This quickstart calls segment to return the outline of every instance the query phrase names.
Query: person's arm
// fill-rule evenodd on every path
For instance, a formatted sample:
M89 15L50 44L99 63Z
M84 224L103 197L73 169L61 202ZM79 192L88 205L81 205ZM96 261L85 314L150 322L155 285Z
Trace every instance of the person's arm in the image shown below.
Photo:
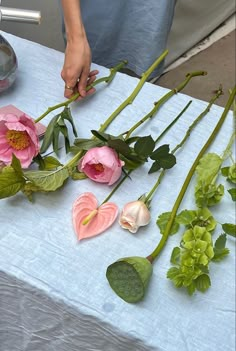
M86 90L86 86L92 83L96 77L97 71L90 72L91 58L91 51L87 39L81 15L80 6L80 0L61 0L64 18L67 40L67 44L65 52L65 58L63 68L61 74L62 78L65 82L65 97L69 98L74 93L78 90L81 96L83 97L87 95ZM89 93L93 93L94 89L91 89Z

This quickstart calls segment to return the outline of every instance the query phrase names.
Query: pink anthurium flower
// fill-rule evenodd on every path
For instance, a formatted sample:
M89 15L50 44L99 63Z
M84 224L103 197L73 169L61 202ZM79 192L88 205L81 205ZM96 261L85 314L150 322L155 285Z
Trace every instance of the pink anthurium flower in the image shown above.
M0 114L0 160L7 165L11 164L13 153L18 158L23 168L27 168L30 164L32 160L39 152L39 140L37 134L36 127L34 122L31 118L24 114L17 116L13 114Z
M80 172L84 172L89 178L96 182L104 183L108 183L108 185L112 185L114 183L120 178L124 162L119 159L116 151L111 148L107 146L100 147L96 147L92 148L86 152L85 156L79 161L78 168Z
M144 226L148 224L150 221L150 213L147 206L143 201L139 200L131 202L130 202L125 205L123 209L119 219L119 223L121 227L128 230L132 233L136 233L140 226Z
M113 224L117 217L118 213L118 208L116 204L110 202L106 202L99 206L96 198L93 194L89 192L85 192L77 198L73 205L72 215L73 221L74 229L79 240L92 237L97 235L103 232Z

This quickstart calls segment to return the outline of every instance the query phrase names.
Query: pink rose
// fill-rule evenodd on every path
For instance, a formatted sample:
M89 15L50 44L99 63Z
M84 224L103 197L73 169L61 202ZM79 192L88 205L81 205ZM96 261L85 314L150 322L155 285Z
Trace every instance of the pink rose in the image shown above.
M119 223L121 227L128 230L132 233L136 233L140 226L144 226L148 224L150 221L150 213L146 205L143 201L138 200L136 201L130 202L125 205L123 209L119 219Z
M36 131L36 127L34 122L31 118L24 114L17 116L13 114L0 114L0 160L7 165L11 164L13 153L19 159L23 168L27 168L30 164L32 160L39 152L40 147L38 137Z
M89 178L97 182L104 183L108 183L108 185L111 185L117 181L121 175L122 169L124 162L119 159L116 151L111 148L106 146L96 147L91 149L87 151L84 157L79 161L78 168L80 172L84 172Z

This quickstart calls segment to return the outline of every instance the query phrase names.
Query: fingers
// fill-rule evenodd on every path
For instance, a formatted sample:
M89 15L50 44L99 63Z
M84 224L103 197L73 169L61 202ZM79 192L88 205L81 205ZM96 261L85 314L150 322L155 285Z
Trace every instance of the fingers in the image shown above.
M83 98L92 94L95 92L95 88L90 88L88 91L87 88L96 80L96 76L99 72L98 70L94 70L89 72L87 71L83 71L79 79L75 81L74 79L68 79L68 72L62 71L61 75L63 80L65 81L64 95L66 98L70 98L75 94L79 92L80 96L79 99Z

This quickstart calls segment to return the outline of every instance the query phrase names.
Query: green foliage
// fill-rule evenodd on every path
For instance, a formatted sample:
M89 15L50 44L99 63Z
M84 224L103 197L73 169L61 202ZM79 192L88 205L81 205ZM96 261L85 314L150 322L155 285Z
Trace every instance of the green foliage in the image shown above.
M69 172L67 168L66 167L62 167L58 169L53 171L25 171L24 174L27 179L32 183L41 191L54 191L62 186L67 178L69 177Z
M231 196L231 199L234 201L236 201L236 188L232 188L227 190Z
M174 155L171 153L170 152L169 145L163 145L159 147L150 155L150 157L153 161L154 159L154 162L151 167L148 173L150 174L157 171L162 168L163 169L169 169L173 167L176 163L176 159Z
M236 237L236 226L235 224L225 223L223 225L222 223L222 228L226 234L230 235L231 236Z
M165 212L160 215L159 215L157 220L156 223L158 225L161 234L164 234L166 227L167 224L170 218L171 212ZM174 222L172 226L170 231L170 235L172 235L177 233L179 229L179 225L177 221L175 219Z
M221 169L221 174L225 177L226 177L229 182L236 183L236 165L234 162L234 164L228 167L225 167Z
M226 234L221 234L216 240L214 246L214 256L212 259L212 261L218 262L222 260L226 256L230 253L229 249L228 249L225 247L226 243Z
M70 143L66 121L68 121L72 128L74 134L77 138L77 134L76 130L70 110L68 107L65 107L63 111L52 118L47 128L44 136L42 145L40 151L40 153L44 153L48 148L51 144L52 144L54 152L58 155L59 147L59 136L61 133L64 137L64 141L66 152L70 152Z
M26 180L23 173L20 162L14 154L13 153L11 165L9 166L4 167L0 173L0 199L1 199L12 196L19 192L19 191L23 189L26 182Z
M222 161L221 157L214 153L208 153L202 157L197 167L196 168L197 179L197 183L196 187L198 188L198 183L205 185L210 184L218 173L220 169L222 162Z

